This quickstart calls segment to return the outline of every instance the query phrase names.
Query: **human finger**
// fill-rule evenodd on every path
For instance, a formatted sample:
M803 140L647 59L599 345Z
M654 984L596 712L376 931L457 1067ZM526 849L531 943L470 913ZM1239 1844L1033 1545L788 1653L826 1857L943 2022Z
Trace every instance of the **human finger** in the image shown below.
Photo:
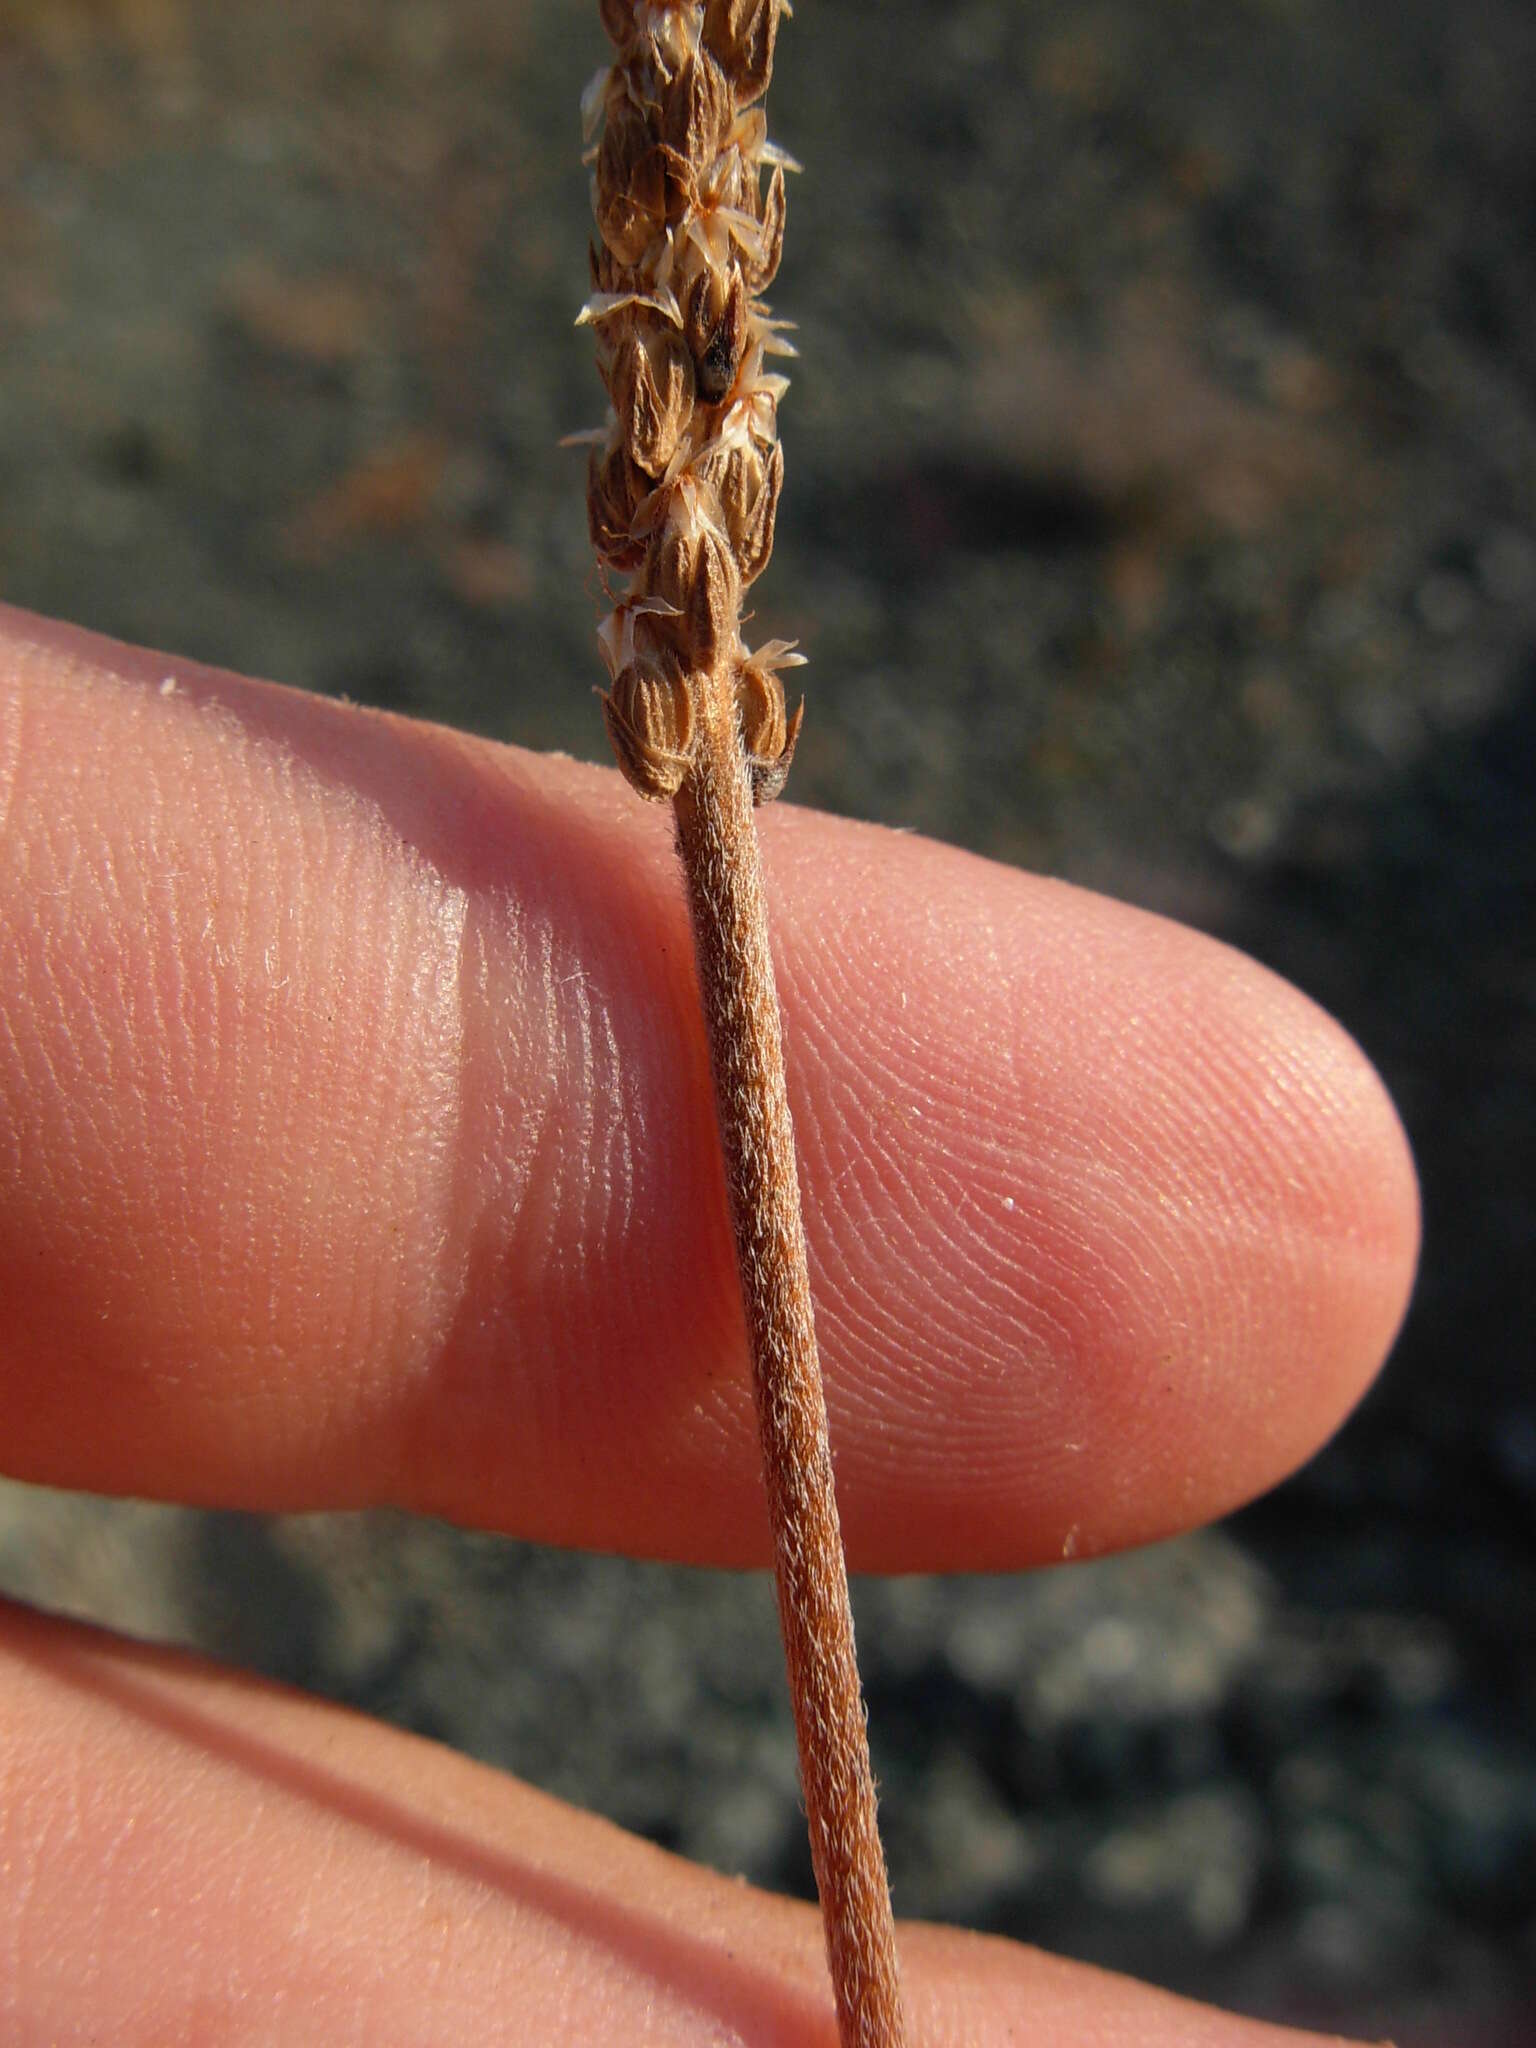
M836 2031L815 1911L697 1868L444 1749L337 1708L164 1652L0 1606L0 1867L6 1871L8 1967L0 1975L0 2035L15 2045L99 2038L127 2048L191 2039L386 2044L701 2048L721 2040L834 2048ZM930 2048L987 2048L1026 2037L1046 2048L1306 2048L1309 2038L1216 2013L1106 1974L955 1930L909 1926L899 1936L912 2041Z
M735 1564L766 1557L756 1441L686 924L663 812L635 803L613 775L207 672L9 614L0 644L0 1445L12 1475L91 1489L269 1509L391 1502L546 1540ZM1140 1540L1217 1514L1280 1478L1327 1436L1377 1369L1403 1309L1417 1237L1413 1174L1393 1111L1358 1049L1306 999L1237 954L1167 922L919 840L777 806L763 821L813 1268L843 1515L853 1563L871 1569L1002 1567Z

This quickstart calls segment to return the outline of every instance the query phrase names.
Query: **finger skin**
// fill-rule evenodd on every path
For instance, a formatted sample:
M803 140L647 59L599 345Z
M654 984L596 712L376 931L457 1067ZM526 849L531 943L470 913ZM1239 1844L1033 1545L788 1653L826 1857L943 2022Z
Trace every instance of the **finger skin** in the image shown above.
M111 2039L115 2048L168 2048L168 2044L322 2041L330 2048L461 2046L687 2048L731 2040L750 2048L834 2048L836 2032L816 1913L699 1869L449 1752L348 1713L162 1652L0 1607L0 1868L7 1873L7 1909L0 1926L0 2037L16 2048ZM913 2048L983 2048L1027 2038L1042 2048L1306 2048L1307 2037L1223 2016L1107 1975L973 1935L911 1926L900 1937Z
M685 918L664 810L637 803L614 775L150 657L12 613L0 615L0 1272L0 1457L14 1476L97 1490L270 1508L391 1502L547 1540L733 1564L767 1557L756 1442ZM1008 1567L1140 1541L1222 1512L1289 1472L1337 1425L1379 1366L1403 1312L1418 1236L1413 1172L1394 1112L1358 1049L1304 998L1235 953L1161 920L919 840L775 806L762 825L839 1490L852 1562L869 1569Z

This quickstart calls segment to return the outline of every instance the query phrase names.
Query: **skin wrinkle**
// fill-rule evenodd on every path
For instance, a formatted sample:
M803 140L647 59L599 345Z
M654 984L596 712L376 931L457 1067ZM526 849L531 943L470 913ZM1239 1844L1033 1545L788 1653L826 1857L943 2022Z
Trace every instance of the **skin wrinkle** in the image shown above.
M426 1207L434 1195L430 1156L416 1142L415 1119L401 1114L428 1078L421 1067L422 1039L410 1048L408 1071L402 1071L399 1017L402 978L397 917L407 906L372 900L371 877L365 872L349 876L355 906L346 922L376 935L365 972L372 987L371 1009L381 1020L381 1040L373 1061L377 1089L366 1119L350 1118L326 1179L367 1191L389 1175L391 1149L398 1144L412 1156L413 1180ZM336 1311L337 1338L350 1344L355 1356L409 1357L405 1304L394 1297L400 1276L398 1228L391 1228L391 1211L383 1209L376 1236L389 1250L370 1260L351 1258L341 1265L347 1281ZM310 1213L319 1212L311 1263L331 1257L329 1189L310 1189ZM289 1151L298 1155L308 1110L301 1089L295 1089L288 1102ZM341 1068L339 1060L332 1076L338 1099L344 1101L361 1093L363 1076ZM423 1246L422 1270L433 1270Z
M629 978L593 962L629 956L648 929L622 900L597 910L595 934L533 915L527 901L495 905L512 936L513 965L501 988L511 1019L480 1018L471 1039L468 1071L495 1071L520 1004L543 1016L523 1068L521 1130L479 1155L475 1242L468 1297L521 1302L515 1325L499 1309L453 1326L445 1348L454 1362L438 1380L463 1389L466 1403L481 1380L497 1382L508 1424L535 1442L558 1443L570 1432L572 1415L613 1398L603 1360L616 1271L624 1273L629 1311L650 1334L660 1369L630 1409L637 1485L650 1455L659 1473L673 1462L673 1418L679 1400L696 1398L701 1383L675 1371L676 1312L646 1316L646 1302L671 1298L693 1249L656 1236L657 1192L690 1194L678 1162L708 1157L694 1116L659 1127L648 1084L658 1043L692 989L685 934L676 959L687 981L660 1006L649 992L638 1001ZM727 1288L719 1280L692 1304L701 1331L719 1327L724 1301L734 1349L740 1320ZM497 1429L487 1432L481 1417L476 1443L441 1454L497 1462ZM727 1397L727 1413L742 1403L737 1429L750 1420L745 1387ZM484 1100L506 1101L506 1085L499 1078L483 1091ZM499 943L493 928L483 940L488 963ZM549 1360L571 1361L551 1374Z
M198 913L181 899L172 879L166 913L171 941L157 950L158 973L150 976L150 999L156 1035L165 1048L160 1079L162 1100L175 1099L174 1076L178 1068L189 1077L183 1116L159 1142L184 1136L178 1177L184 1186L192 1182L198 1159L206 1160L213 1147L212 1125L218 1098L216 1053L206 1047L197 1016L199 978L190 970L186 929ZM191 1280L195 1293L193 1317L206 1325L214 1313L215 1292L223 1276L210 1270L211 1262L191 1268Z
M1196 1244L1218 1219L1225 1234L1250 1237L1258 1230L1282 1258L1294 1239L1291 1228L1275 1226L1275 1195L1285 1191L1285 1176L1267 1167L1276 1150L1272 1143L1248 1147L1244 1157L1247 1185L1227 1167L1226 1144L1232 1133L1224 1126L1205 1147L1185 1145L1184 1222L1204 1227L1182 1233ZM1178 1171L1179 1146L1162 1140L1156 1095L1148 1094L1148 1138L1138 1144L1131 1131L1109 1134L1117 1158L1104 1159L1105 1134L1099 1131L1072 1169L1078 1187L1092 1186L1103 1213L1124 1212L1129 1234L1141 1229L1134 1211L1163 1204L1169 1178ZM1201 1045L1206 1069L1225 1099L1245 1101L1251 1088L1274 1104L1277 1083L1262 1090L1253 1078L1253 1054L1224 1033L1207 1033ZM1294 1060L1277 1054L1270 1068L1281 1088L1295 1093ZM1320 1163L1304 1185L1291 1180L1290 1189L1305 1196L1327 1182L1328 1167ZM1122 1033L1106 1064L1135 1065ZM1053 1149L1052 1133L1033 1118L1030 1124L1043 1153ZM1196 1191L1190 1168L1197 1163L1206 1183ZM1176 1016L1163 1024L1162 1040L1182 1021ZM1331 1221L1321 1236L1331 1245L1337 1236ZM1250 1221L1254 1209L1262 1211L1262 1223ZM1161 1051L1159 1039L1153 1038L1151 1051Z
M596 1053L597 1029L591 983L583 965L577 964L559 992L565 997L566 1027L556 1061L566 1080L565 1107L569 1122L562 1136L559 1198L560 1226L548 1251L567 1315L586 1323L585 1309L590 1296L588 1269L590 1248L602 1243L603 1199L600 1170L601 1128L613 1110L599 1095L608 1077L600 1074Z
M907 1376L898 1413L913 1411L911 1430L917 1438L954 1404L947 1380L924 1374L923 1384L931 1383L931 1402L922 1403L905 1354L904 1327L923 1320L939 1334L938 1354L963 1343L970 1363L965 1420L986 1412L985 1389L990 1386L1002 1412L1017 1426L1020 1395L1031 1354L1061 1357L1070 1351L1071 1316L1050 1309L1051 1295L1038 1262L1028 1296L1006 1264L990 1280L973 1258L975 1240L960 1230L946 1231L937 1220L959 1214L962 1181L939 1164L906 1160L896 1184L904 1196L883 1234L887 1245L897 1245L898 1288L891 1296L869 1296L848 1283L846 1265L828 1271L823 1314L836 1319L839 1333L857 1332L863 1349L879 1360L865 1405L878 1408L887 1373ZM982 1330L963 1330L955 1304L974 1298L978 1281L995 1302L996 1315ZM950 1254L936 1261L946 1271L970 1270L970 1286L950 1286L937 1296L926 1281L935 1240ZM874 1184L894 1185L882 1174Z
M183 1208L180 1233L188 1242L197 1238L197 1215L212 1195L208 1164L218 1153L221 1127L238 1120L244 1097L238 1086L225 1089L232 1012L240 999L221 960L215 916L228 829L221 824L233 792L222 774L206 789L184 747L171 778L172 789L198 791L191 833L179 858L167 860L151 845L143 856L161 876L165 931L150 948L150 987L169 985L175 993L160 1004L162 1018L177 1018L180 1042L168 1042L161 1100L181 1104L177 1117L162 1118L154 1140L162 1156L179 1141ZM191 1297L188 1306L189 1329L208 1327L216 1316L235 1262L256 1240L254 1221L247 1209L244 1228L227 1231L203 1256L183 1262ZM221 858L212 870L199 842L220 846ZM210 945L222 971L209 975L202 954ZM177 1087L178 1068L185 1081Z
M612 1091L607 1066L594 1055L595 1037L613 1036L606 1015L599 1016L580 953L567 947L548 921L534 931L520 906L512 905L524 975L538 994L544 1022L536 1064L549 1078L535 1099L525 1102L514 1144L514 1173L504 1177L493 1153L483 1161L488 1201L482 1223L482 1256L503 1268L534 1276L536 1294L549 1299L537 1321L508 1334L520 1353L531 1354L568 1343L571 1332L562 1326L561 1304L579 1304L586 1283L583 1260L570 1261L565 1246L582 1242L603 1213L603 1193L592 1185L604 1173L596 1132L600 1114L592 1096L602 1067L604 1089ZM545 1389L540 1409L523 1417L535 1435L559 1428L558 1387ZM600 1118L606 1132L622 1112L610 1108ZM489 1351L497 1325L481 1332ZM530 1388L540 1394L539 1376L532 1374Z
M459 1190L474 1218L467 1230L461 1300L493 1298L475 1287L475 1262L487 1260L500 1220L494 1207L516 1217L523 1255L535 1272L542 1264L546 1244L535 1245L537 1195L544 1182L538 1167L554 1108L553 1088L529 1089L519 1098L516 1077L536 1066L539 1044L555 1040L551 929L517 901L496 898L489 909L473 903L467 909L465 943L474 963L465 1009L461 1093L462 1115L470 1142L464 1146ZM492 940L498 939L507 959L507 972L497 975Z
M1231 1263L1233 1247L1228 1239L1183 1228L1179 1236L1196 1254L1175 1256L1171 1244L1142 1226L1146 1211L1160 1209L1155 1170L1149 1173L1154 1192L1138 1200L1131 1194L1132 1179L1117 1163L1094 1160L1076 1163L1073 1177L1056 1172L1040 1204L1058 1241L1067 1218L1082 1217L1084 1250L1070 1254L1060 1298L1069 1318L1046 1343L1061 1358L1069 1325L1091 1321L1101 1328L1122 1324L1126 1312L1110 1308L1104 1285L1113 1274L1113 1294L1124 1298L1131 1316L1149 1300L1182 1300L1187 1306L1177 1322L1210 1321L1200 1303L1220 1293L1221 1271ZM960 1180L950 1175L941 1196L930 1196L924 1204L929 1222L936 1215L954 1218L954 1227L942 1233L948 1254L939 1262L948 1270L969 1275L959 1290L981 1298L994 1293L998 1328L1008 1328L1013 1344L998 1354L991 1382L1000 1398L1000 1421L1018 1405L1020 1330L1038 1322L1039 1310L1048 1299L1037 1257L1027 1301L1000 1279L988 1285L986 1261L972 1251L979 1238L966 1233L965 1222L979 1220L983 1233L998 1228L1002 1218L965 1198ZM1165 1382L1150 1359L1130 1384L1143 1390L1118 1407L1120 1421L1140 1414L1154 1433ZM966 1420L975 1420L977 1440L985 1442L987 1404L981 1390L987 1379L973 1371ZM1085 1356L1080 1340L1068 1343L1066 1355ZM1237 1236L1251 1238L1253 1228L1240 1221ZM1074 1419L1067 1425L1075 1438L1084 1432ZM1039 1138L1042 1152L1051 1151L1048 1134ZM908 1185L916 1192L917 1180L908 1164ZM1016 1269L1000 1263L999 1277ZM1132 1159L1148 1148L1130 1147Z
M64 1146L51 1148L54 1160L91 1159L100 1203L125 1221L105 1240L130 1252L114 1287L121 1309L143 1288L159 1303L187 1305L189 1345L198 1325L206 1327L207 1279L267 1266L265 1329L244 1341L270 1369L274 1336L291 1316L296 1275L328 1261L334 1203L352 1199L346 1190L368 1188L378 1155L358 1148L359 1133L378 1143L399 1119L337 1118L323 1158L307 1157L314 1146L299 1107L302 1092L348 1074L325 1040L323 991L313 979L345 971L335 944L310 959L310 933L286 919L271 929L261 920L268 907L259 879L274 863L260 837L197 831L210 809L219 817L249 811L249 784L261 764L242 727L207 705L144 704L142 692L109 685L118 700L126 732L119 753L133 759L146 720L198 719L204 745L211 727L225 744L207 750L193 828L206 849L199 862L184 857L160 824L165 813L157 778L180 750L147 749L133 832L125 841L109 803L98 807L100 846L84 860L55 862L73 877L68 908L52 900L40 934L45 1008L53 1006L63 1025L42 1037L69 1047L80 1066L76 1076L54 1073L47 1091L62 1109ZM290 762L270 754L272 801L260 815L296 820L299 857L325 879L321 889L295 892L325 900L325 887L347 908L342 922L365 950L381 932L380 914L400 871L391 848L373 864L377 902L363 905L352 870L360 834L337 838L335 812L307 801ZM223 1152L197 1126L223 1095L223 1072L266 1059L270 1086L255 1101L254 1123L236 1134L293 1195L285 1234L264 1239L249 1226L256 1204L206 1180ZM216 991L209 1025L199 1035L219 1049L210 1065L164 1024L186 1008L160 996L161 981ZM138 1224L139 1202L118 1166L146 1159L154 1131L158 1252L150 1252ZM275 1062L265 1053L286 1014L305 1040L303 1062ZM365 1356L379 1347L366 1317L342 1312L335 1338ZM386 985L383 1008L419 1043L423 1024L420 1003L396 998ZM431 1292L408 1273L393 1291L401 1304L431 1307ZM420 959L420 925L377 950ZM292 972L271 974L272 947L293 942ZM128 972L120 934L134 933L137 958ZM248 1110L252 1091L236 1085L232 1099ZM92 1115L92 1105L111 1103L111 1124ZM383 1264L368 1273L376 1287L387 1275ZM409 910L418 898L408 887L401 900ZM265 973L245 972L253 954ZM221 1220L212 1231L205 1222L215 1212Z
M609 1130L609 1165L604 1184L609 1197L607 1228L617 1237L628 1237L637 1224L635 1196L636 1170L633 1136L633 1088L625 1085L627 1073L611 1019L605 1018L604 1056L609 1069L617 1077L619 1109Z
M934 1237L948 1258L965 1267L994 1293L999 1318L980 1327L962 1322L964 1292L960 1288L927 1307L948 1341L990 1351L992 1331L1006 1334L1009 1344L1021 1333L1059 1357L1071 1346L1080 1311L1073 1289L1085 1259L1071 1250L1070 1213L1049 1190L1036 1199L1016 1197L1015 1217L1034 1224L1034 1235L1027 1266L1015 1261L1001 1261L989 1281L976 1255L980 1239L934 1220L953 1216L964 1177L940 1160L908 1166L911 1193L901 1212L914 1248ZM921 1268L911 1258L903 1265L909 1290L921 1286Z
M845 1020L852 1016L853 1028L843 1041L852 1045L852 1054L842 1062L848 1074L849 1103L840 1107L839 1128L869 1133L865 1153L842 1170L844 1176L861 1168L889 1185L906 1186L909 1198L900 1213L914 1211L914 1239L932 1229L935 1216L956 1212L920 1194L912 1154L923 1150L923 1131L912 1131L910 1119L901 1133L893 1133L889 1147L879 1141L891 1124L885 1111L896 1082L889 1054L881 1054L867 1015L867 998L857 993L835 967L814 990L828 1011ZM943 1232L944 1247L969 1269L975 1267L965 1231L957 1227ZM1000 1282L1000 1305L1012 1310L1018 1306L1017 1288ZM941 1080L929 1090L929 1103L944 1096ZM968 1109L975 1105L974 1085L966 1091ZM829 1028L826 1041L835 1046L839 1036ZM834 946L830 956L835 963L841 956ZM941 1184L929 1175L928 1188Z
M38 1034L19 1052L24 1066L29 1051L35 1054L42 1099L53 1101L53 1119L30 1127L18 1147L17 1197L44 1208L80 1149L94 1149L121 1204L122 1186L116 1159L109 1154L96 1106L110 1081L111 1065L103 1023L108 1008L93 1000L88 976L77 964L82 956L73 921L93 907L92 870L70 847L62 886L49 894L45 913L26 912L18 932L24 954L16 969L32 1001L59 1021L56 1030ZM20 790L12 814L25 836L26 819L37 810ZM56 822L46 811L37 816L38 835L47 846L55 836ZM60 1235L64 1249L89 1254L68 1224ZM116 959L116 950L105 933L97 949L102 962Z
M500 1144L475 1148L475 1179L465 1300L490 1304L473 1330L460 1321L455 1335L485 1358L489 1372L505 1346L512 1369L508 1397L519 1427L536 1436L555 1422L547 1410L532 1408L540 1387L519 1369L519 1357L559 1343L558 1313L550 1306L510 1327L505 1303L518 1291L493 1276L525 1275L535 1301L552 1303L560 1292L563 1235L579 1221L570 1211L569 1187L583 1180L586 1108L569 1100L568 1077L584 1036L581 960L564 949L557 929L516 902L496 901L477 910L477 941L488 964L498 949L497 915L508 914L510 924L502 942L516 966L503 1000L514 1015L522 998L541 1025L518 1045L518 1070L539 1076L539 1085L520 1087L506 1066L500 1001L468 1025L472 1049L463 1096L466 1118L475 1119L478 1074L496 1075L493 1095L501 1121Z
M305 1038L306 1060L258 1105L267 1143L301 1184L299 1266L326 1258L330 1212L349 1184L362 1195L401 1154L409 1155L418 1190L409 1229L390 1232L391 1257L356 1275L364 1289L335 1319L335 1342L361 1355L372 1349L407 1358L435 1323L442 1285L451 1285L452 1260L439 1258L452 1206L445 1186L453 1137L465 893L424 868L356 797L316 803L317 786L293 756L267 749L278 790L273 812L299 817L299 855L320 886L296 891L297 901L325 903L333 914L316 928L258 886L246 890L242 910L247 921L239 942L268 968L276 948L277 965L235 1019L236 1063L261 1056L261 1044L288 1009ZM318 1085L342 1100L360 1096L363 1113L340 1117L325 1175L308 1171L304 1094ZM377 1047L336 1047L326 1033L348 982L370 989L384 1039ZM269 1320L280 1321L286 1310L283 1270L290 1248L272 1244ZM251 751L239 722L225 718L239 755ZM422 1123L437 1123L437 1141L422 1143Z
M395 1399L394 1373L425 1355L451 1265L439 1255L450 1230L448 1197L457 1074L459 951L464 895L430 874L367 811L336 814L289 759L275 764L287 807L299 816L298 860L315 879L297 897L326 904L330 915L316 926L284 917L251 863L240 909L240 952L263 963L239 1016L231 1063L239 1073L265 1061L273 1038L303 1040L305 1059L276 1072L260 1103L259 1151L297 1194L292 1237L271 1239L268 1318L276 1329L292 1321L294 1281L317 1269L334 1269L340 1282L321 1342L363 1363L322 1422L342 1421L374 1395L385 1406ZM392 1191L407 1161L413 1192L408 1224L387 1224L378 1234L385 1255L366 1262L351 1255L355 1216L372 1208L375 1188ZM333 1019L348 990L365 1001L378 1035L372 1043L337 1038ZM317 1095L338 1105L322 1153L313 1151L313 1102Z
M834 1131L865 1134L863 1145L839 1169L831 1203L813 1198L813 1265L823 1317L843 1331L861 1330L867 1337L862 1349L883 1361L854 1386L870 1389L844 1411L834 1371L827 1376L834 1423L860 1406L878 1409L889 1377L906 1369L900 1346L889 1341L892 1318L881 1313L879 1302L844 1304L840 1299L848 1262L833 1264L815 1249L824 1235L837 1241L858 1232L871 1210L852 1193L862 1183L897 1192L897 1221L911 1217L904 1239L931 1252L937 1218L959 1217L954 1176L919 1166L925 1135L906 1117L901 1132L891 1131L890 1098L911 1092L876 1033L883 1030L887 1045L918 1042L912 1033L891 1032L889 1010L871 1028L867 998L844 968L844 952L834 933L816 972L805 972L820 1031L804 1031L804 1041L829 1048L833 1060L808 1076L799 1041L788 1044L787 1056L802 1099L836 1103L826 1120ZM942 1330L944 1302L974 1286L981 1268L963 1228L938 1229L938 1241L951 1256L961 1283L925 1308ZM999 1310L1017 1316L1020 1290L1001 1273L980 1292L996 1292ZM802 1115L797 1124L806 1158L821 1150L820 1115ZM901 1261L902 1273L921 1273L922 1258ZM888 1222L881 1235L889 1247L898 1234ZM941 1096L939 1087L925 1091L929 1108ZM975 1090L954 1090L972 1108ZM1008 1325L1016 1341L1019 1322ZM829 1359L842 1347L829 1345Z

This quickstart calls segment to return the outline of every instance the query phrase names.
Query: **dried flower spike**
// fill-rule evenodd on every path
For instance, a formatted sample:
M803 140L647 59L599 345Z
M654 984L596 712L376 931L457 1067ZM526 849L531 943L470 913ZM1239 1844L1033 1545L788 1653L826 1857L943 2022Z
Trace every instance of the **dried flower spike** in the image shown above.
M621 583L599 636L610 679L603 712L621 770L642 797L672 801L690 906L757 1407L786 1654L812 1848L843 2048L900 2048L904 2039L890 1902L879 1836L830 1459L753 807L780 794L793 756L802 712L787 713L780 672L802 659L783 641L750 650L741 642L741 594L769 562L784 468L776 412L787 383L767 359L793 352L760 296L777 272L784 232L786 155L770 143L760 100L769 83L783 0L599 0L616 56L583 95L599 241L590 250L593 292L579 318L596 329L598 366L612 406L607 428L589 437L588 524L604 575Z
M590 127L602 129L594 154L593 208L602 244L590 252L594 291L580 317L596 329L598 366L612 406L609 428L589 458L588 509L591 538L604 569L629 580L622 602L627 640L643 674L679 664L694 716L667 720L652 754L646 726L610 697L605 703L620 765L639 793L656 799L676 792L678 731L700 732L699 703L715 674L737 678L750 659L739 638L739 596L769 560L783 468L776 409L787 380L766 368L768 356L789 351L759 293L776 269L784 224L784 154L771 146L757 99L767 87L782 0L713 0L711 5L603 2L602 21L618 47L617 61L593 80L583 101ZM776 671L760 665L754 671L751 750L756 800L767 801L784 783L789 724Z

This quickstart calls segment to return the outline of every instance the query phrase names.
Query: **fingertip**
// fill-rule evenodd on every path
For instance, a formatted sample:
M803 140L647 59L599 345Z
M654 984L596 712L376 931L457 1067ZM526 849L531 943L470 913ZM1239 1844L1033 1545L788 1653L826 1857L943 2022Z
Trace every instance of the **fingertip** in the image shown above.
M821 891L854 906L844 928L809 920L793 935L791 1050L801 1052L798 1101L818 1298L847 1484L850 1550L862 1563L1009 1568L1146 1541L1227 1511L1283 1478L1327 1439L1380 1368L1406 1307L1417 1247L1417 1190L1403 1129L1377 1075L1341 1027L1298 991L1233 949L1151 915L929 844L840 826L852 876L841 889L823 844ZM901 1466L902 1491L880 1486L874 1460Z

